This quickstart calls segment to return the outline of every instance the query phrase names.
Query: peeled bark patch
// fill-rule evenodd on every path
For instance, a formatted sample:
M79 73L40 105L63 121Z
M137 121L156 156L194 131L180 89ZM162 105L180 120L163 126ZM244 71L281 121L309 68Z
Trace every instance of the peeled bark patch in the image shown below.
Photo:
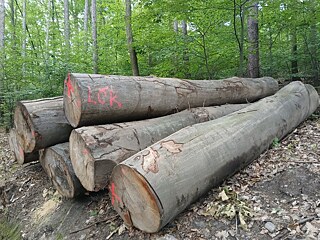
M30 153L50 146L68 141L69 136L72 130L72 128L65 117L63 107L63 97L55 97L57 98L37 99L39 100L22 101L18 102L14 114L14 124L16 131L20 136L19 143L25 152Z
M40 151L40 162L45 171L53 184L58 191L61 195L66 197L71 198L75 197L85 192L85 191L75 174L71 162L69 152L69 143L63 143L45 149Z
M122 161L154 143L187 126L218 118L241 109L250 104L237 104L235 105L225 105L217 107L196 108L184 111L174 114L162 117L146 120L131 122L84 127L76 129L71 133L70 140L70 155L73 167L76 174L84 187L89 191L97 191L107 187L109 178L114 166ZM156 148L143 156L144 160L143 164L145 171L158 172ZM181 144L170 141L163 142L163 146L171 152L176 153L180 152L182 148Z
M162 116L189 108L195 107L219 105L227 103L244 103L251 102L275 93L278 89L277 81L271 78L267 77L255 79L241 78L236 77L222 80L200 80L192 81L177 79L149 77L140 77L108 76L89 74L69 74L65 82L64 95L64 105L66 116L71 125L75 127L136 120Z
M294 129L303 121L314 112L319 105L319 97L314 88L310 86L306 86L300 82L293 82L282 89L274 95L263 99L243 109L218 119L198 124L184 128L152 145L117 165L113 170L110 182L113 186L114 191L120 201L114 200L113 205L127 225L132 225L141 230L152 233L158 231L193 202L212 188L219 185L228 177L250 163L269 147L275 138L281 139ZM157 173L146 172L142 165L144 157L151 149L156 149L158 154L157 161ZM179 153L169 151L165 146L167 142L183 144Z

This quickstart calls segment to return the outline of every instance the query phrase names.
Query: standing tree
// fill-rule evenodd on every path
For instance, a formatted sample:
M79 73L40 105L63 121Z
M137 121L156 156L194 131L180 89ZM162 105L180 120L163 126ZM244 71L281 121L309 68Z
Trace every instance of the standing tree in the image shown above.
M135 49L133 45L134 39L133 41L132 24L132 19L131 17L132 13L131 4L131 0L125 0L125 16L126 32L128 49L130 56L131 66L133 75L135 76L139 76L139 71L137 55Z
M0 63L1 61L0 70L0 105L2 102L4 86L4 57L5 35L5 2L4 0L0 0ZM2 116L2 112L0 109L0 119Z
M98 50L97 33L97 19L96 4L96 0L92 0L91 12L92 20L92 31L93 49L93 71L94 73L98 73Z
M291 37L290 35L291 41L291 77L292 81L296 81L300 80L299 76L298 75L299 72L298 67L298 49L297 36L296 27L294 26L291 31Z
M22 13L22 30L23 34L22 39L22 57L23 61L22 68L22 73L23 79L25 79L26 71L26 67L25 63L26 57L26 31L27 27L26 22L26 0L23 0Z
M256 2L252 2L252 4L249 8L248 25L248 45L249 43L248 50L249 50L248 57L248 76L252 78L256 78L259 77L259 39L258 18L258 2L254 1Z
M64 0L64 33L65 41L65 45L68 51L70 48L70 31L69 14L69 2L68 0Z

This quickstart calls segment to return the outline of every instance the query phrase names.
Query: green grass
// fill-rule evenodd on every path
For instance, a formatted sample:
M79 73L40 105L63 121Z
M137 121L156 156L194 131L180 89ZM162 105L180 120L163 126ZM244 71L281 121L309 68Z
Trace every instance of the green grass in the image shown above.
M1 219L0 217L0 240L18 240L22 239L19 225L12 223L7 219L2 217Z

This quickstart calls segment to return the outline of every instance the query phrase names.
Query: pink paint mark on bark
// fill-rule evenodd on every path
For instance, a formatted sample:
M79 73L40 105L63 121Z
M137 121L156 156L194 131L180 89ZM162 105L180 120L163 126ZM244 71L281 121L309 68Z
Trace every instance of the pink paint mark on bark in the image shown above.
M113 206L115 201L116 200L120 202L122 202L120 198L115 192L115 185L113 182L111 185L111 190L109 187L109 189L111 192L111 202Z
M106 104L105 103L105 101L101 99L101 94L103 94L106 99L107 95L107 91L109 88L107 87L103 87L105 88L100 88L98 92L98 102L102 105Z
M65 85L66 83L68 94L67 92L68 97L71 97L71 93L74 92L74 91L71 81L70 73L68 73L67 81L66 79L65 81Z
M22 159L24 156L24 152L21 146L19 148L19 153Z
M89 153L90 152L86 149L85 149L82 151L84 155L88 155Z
M114 95L114 92L111 90L109 91L110 95L110 106L112 107L115 102L117 104L119 108L122 108L122 103L116 100L117 96L118 95Z
M88 88L88 103L91 103L95 105L97 104L97 102L91 99L91 89L89 85Z

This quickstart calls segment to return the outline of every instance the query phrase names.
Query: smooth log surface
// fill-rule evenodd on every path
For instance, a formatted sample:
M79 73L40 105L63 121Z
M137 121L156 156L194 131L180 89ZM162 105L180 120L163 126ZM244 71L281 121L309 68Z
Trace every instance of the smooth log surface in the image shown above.
M65 117L63 107L63 97L55 97L57 98L37 99L39 100L22 101L18 102L14 114L14 125L18 134L20 135L20 144L24 151L28 153L48 147L60 143L68 141L72 128Z
M66 143L58 144L42 150L40 150L40 162L43 168L47 174L49 178L59 193L63 196L69 198L73 198L85 192L85 190L76 176L73 169L70 158L69 151L69 142Z
M37 151L35 151L31 153L25 153L22 147L20 146L18 138L19 138L19 134L18 136L15 129L11 129L9 133L9 144L11 151L12 151L17 162L22 165L23 164L38 160L39 160L39 152Z
M269 147L275 138L281 139L295 128L310 115L319 106L319 96L311 86L306 86L300 82L293 82L288 85L272 96L263 99L241 110L218 119L184 128L129 158L118 165L114 168L109 186L112 203L127 225L132 225L145 232L156 232L164 226L189 205L212 188L222 183L225 179L250 163Z
M75 172L83 186L89 191L98 191L107 187L108 181L111 173L115 165L154 143L185 127L190 125L215 119L236 111L248 106L249 104L232 104L214 107L195 108L167 116L151 119L131 122L112 124L84 127L73 130L70 136L70 156Z
M69 74L65 81L64 94L64 107L67 119L73 127L85 126L137 120L162 116L194 107L201 107L218 105L222 105L228 103L246 103L251 102L275 93L278 89L278 82L272 78L268 77L254 79L233 77L228 79L220 80L186 80L166 78L148 77L139 77L109 76L89 74Z

